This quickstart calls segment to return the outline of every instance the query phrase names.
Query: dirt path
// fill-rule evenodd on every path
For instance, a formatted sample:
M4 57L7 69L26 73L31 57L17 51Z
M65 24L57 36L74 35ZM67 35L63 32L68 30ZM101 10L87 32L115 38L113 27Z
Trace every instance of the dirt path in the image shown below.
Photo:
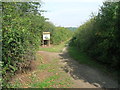
M104 75L98 71L90 67L83 65L80 64L76 61L71 58L70 57L67 52L66 48L64 48L62 53L57 53L43 52L45 51L39 52L45 55L46 56L52 56L57 57L59 58L59 62L57 63L61 64L62 64L62 65L61 69L66 72L67 75L71 76L74 83L72 87L79 88L87 88L85 87L90 88L100 87L107 88L114 88L118 87L117 81L116 83L114 80L113 80Z
M79 64L79 63L71 58L70 57L68 53L67 52L66 48L64 48L63 51L63 53L59 54L61 59L61 63L65 64L64 65L63 68L68 74L69 72L69 75L73 78L76 83L76 85L77 85L81 88L88 87L92 87L96 86L94 87L109 88L118 88L118 82L113 80L109 77L105 75L96 69L89 67L88 66ZM86 84L87 82L88 84L88 85Z
M19 85L15 87L27 87L25 88L31 87L35 87L50 88L48 87L61 88L63 87L68 88L101 88L99 87L106 88L117 88L118 86L117 82L104 75L100 72L97 70L87 66L79 64L79 63L71 58L67 52L66 48L64 48L62 53L55 53L43 51L38 51L37 54L39 58L38 59L34 64L32 65L37 67L32 71L28 73L20 75L19 74L16 76L14 78L11 82L13 85ZM14 83L18 82L17 83L17 84ZM22 84L22 85L20 84L21 82Z

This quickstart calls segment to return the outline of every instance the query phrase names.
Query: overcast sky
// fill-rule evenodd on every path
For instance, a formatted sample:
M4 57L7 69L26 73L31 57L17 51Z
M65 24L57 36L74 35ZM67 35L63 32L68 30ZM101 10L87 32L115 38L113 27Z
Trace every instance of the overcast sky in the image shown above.
M49 21L53 23L53 24L57 26L68 27L77 27L84 23L85 21L89 19L92 12L96 14L97 14L98 11L104 0L42 0L43 4L42 5L42 9L47 11L48 12L44 12L43 15L47 18L49 18Z

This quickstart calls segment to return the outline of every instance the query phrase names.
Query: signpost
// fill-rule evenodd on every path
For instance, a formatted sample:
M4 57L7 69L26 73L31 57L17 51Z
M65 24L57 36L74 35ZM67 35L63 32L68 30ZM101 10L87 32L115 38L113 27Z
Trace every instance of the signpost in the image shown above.
M50 32L43 32L43 45L45 46L47 46L45 45L50 46Z

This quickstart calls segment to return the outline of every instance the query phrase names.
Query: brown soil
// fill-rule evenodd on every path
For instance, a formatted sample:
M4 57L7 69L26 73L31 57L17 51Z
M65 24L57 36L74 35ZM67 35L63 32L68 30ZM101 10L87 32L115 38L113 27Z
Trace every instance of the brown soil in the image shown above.
M119 87L118 83L119 82L112 79L98 70L88 66L80 64L76 61L71 58L70 57L68 53L67 54L67 50L65 47L63 50L63 53L59 54L62 59L61 58L61 63L64 64L63 69L65 71L72 77L75 82L75 86L73 87L84 88L89 87L91 88L95 86L95 87L104 88L117 88Z
M40 72L37 70L37 66L41 64L47 64L51 62L52 62L53 59L59 59L56 63L55 65L57 66L60 65L58 72L59 74L62 70L63 73L64 71L66 75L65 76L71 77L73 84L70 86L73 88L118 88L118 84L117 81L112 80L111 78L105 75L99 71L93 68L89 67L88 66L79 64L79 63L71 58L70 57L67 52L66 48L64 48L62 53L55 53L43 51L38 51L37 53L38 57L40 55L42 58L42 60L37 60L31 63L32 71L26 73L20 74L15 75L13 79L12 78L11 83L14 83L14 81L19 79L21 83L25 84L24 85L23 88L25 88L30 87L26 84L32 82L33 83L33 81L31 81L29 77L34 73L39 79L39 81L41 81L50 76L54 74L49 72L46 71Z

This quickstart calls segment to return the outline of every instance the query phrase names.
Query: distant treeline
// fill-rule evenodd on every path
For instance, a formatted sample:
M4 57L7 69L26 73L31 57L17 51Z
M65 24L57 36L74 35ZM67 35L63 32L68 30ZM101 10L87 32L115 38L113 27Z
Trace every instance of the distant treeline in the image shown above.
M77 27L68 27L66 28L72 31L74 31L78 29Z
M120 23L120 2L104 2L99 11L97 15L92 17L91 19L81 26L78 29L75 33L75 34L70 43L70 45L75 46L77 46L79 49L79 51L82 51L86 53L95 60L109 67L110 68L118 69L118 67L120 63L120 27L119 29Z
M21 71L26 68L26 69L29 68L30 62L33 60L35 60L35 53L38 49L41 44L42 40L42 33L43 31L47 31L51 32L51 44L59 44L64 41L70 38L72 33L71 31L62 27L55 27L52 23L48 22L47 22L45 17L41 15L41 12L43 12L43 10L40 10L41 4L42 3L24 2L2 2L2 19L3 17L2 26L2 64L3 86L4 88L7 84L8 79L9 81L10 76L14 75L15 72L19 70L20 71ZM1 64L1 60L0 62Z

